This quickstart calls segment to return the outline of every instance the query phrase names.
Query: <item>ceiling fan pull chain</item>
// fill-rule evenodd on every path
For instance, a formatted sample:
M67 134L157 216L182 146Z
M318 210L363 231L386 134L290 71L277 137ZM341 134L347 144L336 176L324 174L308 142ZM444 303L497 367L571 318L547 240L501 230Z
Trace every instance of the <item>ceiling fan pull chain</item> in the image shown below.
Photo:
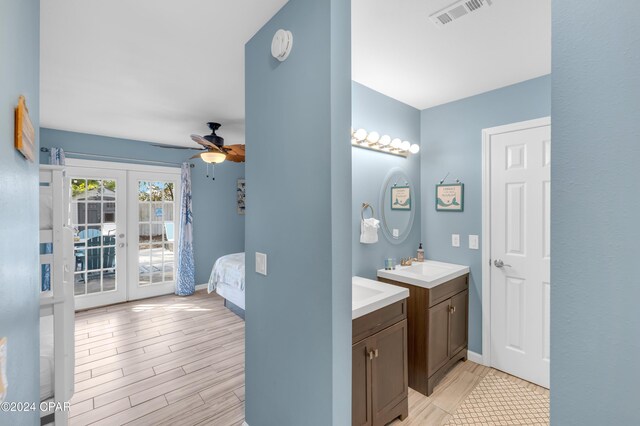
M209 175L209 163L206 163L206 176L208 179Z
M216 181L215 180L215 164L213 164L211 165L212 169L212 180Z

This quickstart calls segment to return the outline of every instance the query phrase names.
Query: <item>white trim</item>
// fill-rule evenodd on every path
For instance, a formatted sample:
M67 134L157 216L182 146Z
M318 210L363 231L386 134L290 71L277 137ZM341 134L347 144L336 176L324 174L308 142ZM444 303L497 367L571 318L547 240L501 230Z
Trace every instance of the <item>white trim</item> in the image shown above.
M208 283L203 283L205 284L197 284L195 287L196 291L199 290L203 289L207 289L208 287Z
M483 355L472 351L467 350L467 359L472 362L482 365L484 365Z
M130 171L151 172L175 174L180 174L181 170L179 166L174 167L150 165L131 163L126 163L106 161L91 160L72 158L67 158L65 161L65 166L91 168L110 169Z
M243 426L249 426L247 422L245 421L243 421Z
M491 243L491 212L490 208L491 202L491 160L491 138L495 135L552 125L550 116L541 118L489 128L482 129L482 355L474 354L482 357L482 365L491 366L491 308L490 287L491 269L490 265ZM468 355L469 359L471 351Z

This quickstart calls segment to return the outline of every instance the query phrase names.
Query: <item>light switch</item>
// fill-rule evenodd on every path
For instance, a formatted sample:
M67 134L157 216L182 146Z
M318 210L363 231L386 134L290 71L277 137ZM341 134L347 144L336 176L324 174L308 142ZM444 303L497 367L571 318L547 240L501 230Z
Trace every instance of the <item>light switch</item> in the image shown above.
M395 238L399 238L399 230L397 229L393 229L392 232L392 236Z
M256 265L256 272L263 275L267 276L267 255L263 253L257 252L256 253L256 257L255 261Z
M451 242L453 247L460 247L460 235L458 234L452 234Z
M478 250L479 248L479 236L477 235L469 235L469 249Z

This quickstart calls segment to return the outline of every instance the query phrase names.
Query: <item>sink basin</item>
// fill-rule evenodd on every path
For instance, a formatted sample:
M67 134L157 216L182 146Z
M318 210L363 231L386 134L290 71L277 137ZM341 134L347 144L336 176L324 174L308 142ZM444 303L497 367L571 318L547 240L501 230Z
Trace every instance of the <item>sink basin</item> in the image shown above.
M352 319L360 317L409 297L409 291L404 288L356 276L352 278Z
M415 263L410 266L402 266L398 267L394 270L378 270L378 277L413 285L429 289L455 278L469 273L469 267L466 266L429 260L419 263Z
M352 298L353 302L361 302L372 297L378 296L385 291L366 287L362 285L357 283L353 283L352 290Z

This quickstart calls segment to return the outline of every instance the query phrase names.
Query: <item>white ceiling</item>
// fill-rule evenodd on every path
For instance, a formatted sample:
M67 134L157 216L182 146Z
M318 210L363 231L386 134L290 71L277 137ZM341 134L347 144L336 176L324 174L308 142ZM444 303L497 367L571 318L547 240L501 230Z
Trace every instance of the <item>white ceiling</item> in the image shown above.
M41 2L41 126L50 128L178 145L193 145L189 137L191 133L205 134L210 132L205 123L214 120L224 124L219 132L227 144L244 143L244 45L288 0L134 0L46 0Z
M493 6L483 8L441 28L429 21L429 15L451 4L456 0L352 0L352 32L353 80L420 109L427 108L551 73L551 0L493 0Z
M135 0L49 0L41 2L41 126L50 128L177 145L191 146L190 133L208 134L205 122L215 120L224 123L220 133L228 144L244 143L244 44L288 0ZM454 0L353 0L353 79L380 92L421 109L480 93L550 73L551 0L494 0L494 5L438 29L427 17Z

